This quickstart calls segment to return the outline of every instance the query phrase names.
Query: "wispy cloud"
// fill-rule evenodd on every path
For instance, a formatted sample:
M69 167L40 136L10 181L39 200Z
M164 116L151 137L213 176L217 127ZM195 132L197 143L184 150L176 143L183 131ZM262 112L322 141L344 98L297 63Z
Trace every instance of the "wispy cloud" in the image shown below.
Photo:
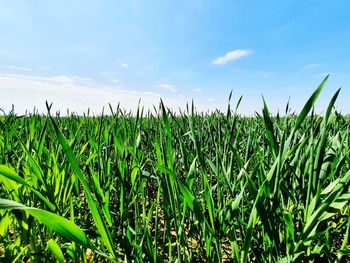
M175 86L171 84L164 83L162 84L158 84L157 87L163 89L168 90L172 92L175 92L176 90L176 86Z
M199 88L194 88L195 93L196 92L200 92L202 90Z
M128 69L129 67L130 66L126 63L121 63L121 65L123 68Z
M63 114L68 109L81 114L90 108L91 112L97 114L101 113L102 107L108 106L108 102L115 106L120 102L122 108L128 111L135 111L139 100L141 97L141 105L148 109L152 109L154 105L158 105L161 96L157 93L151 92L139 91L131 88L117 89L97 83L92 80L92 82L80 81L81 77L75 76L67 76L63 75L47 77L39 76L31 76L20 74L10 74L0 73L0 89L3 93L0 97L0 106L7 111L11 109L11 105L14 104L16 113L22 114L27 110L32 110L35 106L37 110L42 113L46 113L45 101L53 102L53 111L60 110ZM162 99L166 105L176 110L179 107L185 107L186 103L185 99L181 99L176 96L162 96Z
M116 84L120 82L118 79L111 78L110 81Z
M80 83L93 82L93 79L79 76L78 76L59 75L56 76L48 77L29 77L28 75L28 78L37 79L44 81L49 81L54 83L65 84L76 84Z
M5 66L1 66L4 68L16 71L23 71L30 72L33 70L31 69L26 67L22 67L11 65L3 65Z
M73 78L78 81L88 82L92 82L94 80L91 78L84 77L78 76L74 76L71 78Z
M322 66L322 64L318 63L309 63L311 64L307 64L302 67L305 69L311 69L318 68Z
M225 54L224 56L220 56L213 60L212 63L212 64L217 65L222 65L226 64L231 61L236 60L238 59L252 54L252 51L247 49L238 49L236 50L230 51Z

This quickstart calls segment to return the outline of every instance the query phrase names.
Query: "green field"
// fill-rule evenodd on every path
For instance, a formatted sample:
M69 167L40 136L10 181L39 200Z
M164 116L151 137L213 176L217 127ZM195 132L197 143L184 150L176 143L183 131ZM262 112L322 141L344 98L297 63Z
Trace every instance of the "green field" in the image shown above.
M75 116L61 117L56 114L21 116L10 113L0 117L0 262L52 262L56 260L60 262L132 262L220 262L224 261L239 262L347 262L350 249L348 242L350 222L349 214L350 150L350 118L337 113L333 108L338 92L334 96L322 116L313 113L313 106L324 85L326 79L314 92L299 114L291 114L287 104L286 113L272 117L266 104L261 112L253 117L245 117L235 113L240 102L230 103L226 112L198 113L191 104L179 114L172 113L162 102L156 110L143 112L141 108L133 115L111 106L108 116Z

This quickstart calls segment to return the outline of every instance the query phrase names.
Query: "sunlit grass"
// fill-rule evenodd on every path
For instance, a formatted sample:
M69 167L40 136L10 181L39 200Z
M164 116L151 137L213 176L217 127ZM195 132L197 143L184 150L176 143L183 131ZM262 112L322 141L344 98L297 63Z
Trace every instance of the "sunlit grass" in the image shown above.
M265 102L262 113L252 117L244 117L235 113L240 101L233 111L229 105L226 113L217 112L210 114L197 113L192 105L180 114L174 114L161 102L157 113L145 112L139 107L136 116L111 108L111 116L87 117L72 116L65 118L50 114L43 116L35 114L26 117L7 114L0 119L0 259L5 262L34 260L83 261L127 261L146 262L173 261L182 262L205 261L260 262L327 261L331 262L345 260L350 251L348 245L349 225L349 143L349 119L332 110L339 91L332 98L324 116L314 115L313 106L324 85L326 80L314 92L299 115L271 116Z

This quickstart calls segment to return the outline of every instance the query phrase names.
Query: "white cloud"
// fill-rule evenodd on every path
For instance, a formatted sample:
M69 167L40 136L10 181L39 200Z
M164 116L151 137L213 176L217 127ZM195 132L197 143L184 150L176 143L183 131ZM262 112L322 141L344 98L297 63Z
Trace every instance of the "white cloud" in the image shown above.
M135 111L139 100L141 97L141 105L148 109L153 109L153 105L158 105L160 100L160 95L153 92L140 91L129 89L116 89L93 82L94 83L77 81L77 77L63 76L65 75L48 77L38 76L30 76L18 74L8 74L0 73L0 88L1 92L0 101L0 107L8 112L14 103L16 113L23 114L27 110L31 110L35 107L40 113L47 113L45 101L53 102L52 112L59 110L64 114L68 110L81 114L90 108L90 112L97 114L101 113L103 107L108 107L108 102L115 106L120 102L121 107L126 110ZM167 106L176 110L180 107L184 108L186 104L185 99L181 99L175 96L162 96L163 101Z
M123 68L128 69L129 67L130 66L126 63L121 63L121 65Z
M47 81L51 81L55 83L66 84L72 84L74 83L74 79L71 77L63 75L58 75L60 76L55 76L48 78L44 78L47 79L49 80Z
M196 92L200 92L202 90L199 88L195 88L194 91Z
M212 61L212 64L219 65L223 65L231 61L236 60L242 57L248 56L248 55L252 54L252 52L251 50L247 50L239 49L237 50L229 51L223 56L218 57Z
M25 67L21 67L10 65L4 65L6 66L1 66L4 68L17 71L22 71L31 72L32 70L32 69Z
M111 78L110 81L117 84L118 82L119 84L119 80L117 79Z
M93 80L93 79L85 77L77 76L73 76L74 79L78 81L88 82L92 82Z
M175 92L176 90L176 86L175 86L171 84L163 83L165 84L158 84L157 87L163 89L168 90L172 92Z
M312 69L321 67L321 64L319 63L310 63L312 64L308 64L304 65L304 69Z

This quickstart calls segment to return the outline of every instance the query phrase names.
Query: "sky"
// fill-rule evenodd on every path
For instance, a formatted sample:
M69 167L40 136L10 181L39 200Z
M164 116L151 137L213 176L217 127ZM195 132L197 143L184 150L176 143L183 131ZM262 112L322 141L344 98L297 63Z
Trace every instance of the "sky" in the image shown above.
M302 1L290 0L243 1L227 0L216 1L202 0L144 0L104 1L92 0L48 1L0 0L0 108L7 112L14 106L17 113L36 110L46 113L45 101L52 102L54 110L82 113L88 110L96 114L101 113L104 106L120 104L124 109L135 111L139 101L146 108L151 108L162 99L168 107L177 110L193 100L199 111L223 110L227 108L229 93L233 91L231 103L234 107L239 97L243 97L238 113L248 115L261 111L264 97L271 111L283 113L289 99L292 110L298 112L326 75L331 75L316 104L316 111L324 112L332 96L338 88L342 89L335 108L345 114L350 113L350 15L350 0L329 1L317 0Z

